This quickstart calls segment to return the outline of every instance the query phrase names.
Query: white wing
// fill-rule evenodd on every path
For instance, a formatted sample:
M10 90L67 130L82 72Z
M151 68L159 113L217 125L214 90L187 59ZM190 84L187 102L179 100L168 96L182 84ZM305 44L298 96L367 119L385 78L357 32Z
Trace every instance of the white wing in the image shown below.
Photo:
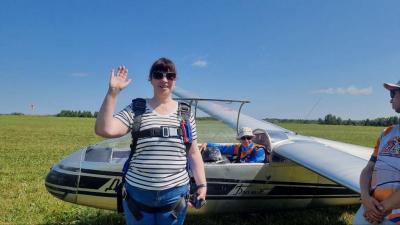
M239 123L239 127L246 126L255 129L257 128L266 130L270 136L272 144L273 152L291 160L333 181L349 188L360 193L359 180L360 173L367 163L373 149L360 146L333 141L320 138L302 136L283 128L265 121L256 119L241 113ZM199 102L198 106L201 110L218 119L235 129L237 120L237 111L216 103L208 102ZM180 88L176 87L173 94L183 98L198 98L198 96Z
M364 147L337 142L335 142L323 139L309 138L304 137L304 140L298 139L286 141L273 149L274 152L299 164L337 183L347 187L359 193L360 193L359 180L360 173L367 163L369 157L372 153L372 149Z

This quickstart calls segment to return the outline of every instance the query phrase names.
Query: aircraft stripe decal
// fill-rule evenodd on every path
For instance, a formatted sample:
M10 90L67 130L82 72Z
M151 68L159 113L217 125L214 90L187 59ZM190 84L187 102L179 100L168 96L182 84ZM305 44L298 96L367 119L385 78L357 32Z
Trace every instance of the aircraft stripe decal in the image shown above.
M85 176L81 176L80 179L79 184L79 188L96 189L98 189L107 183L110 179L111 178L104 178Z
M298 187L292 186L271 185L271 190L264 187L252 187L251 190L259 194L245 193L248 191L246 186L240 186L244 183L227 184L219 183L209 183L209 187L208 192L210 196L218 196L221 198L228 198L233 196L240 197L250 197L252 196L266 198L303 198L307 196L314 197L326 197L345 196L354 197L359 196L358 193L346 188L340 186L336 187L326 186L314 184L310 186L303 185ZM101 187L114 178L109 178L87 177L83 176L80 180L80 188L84 188L87 190L78 190L79 193L91 195L106 196L112 197L116 193L92 192L86 189L92 189L97 191ZM57 180L46 180L50 184L55 184L59 186L63 186L66 188L75 188L76 184L77 176L59 173ZM47 186L49 188L55 190L60 189L65 192L74 193L75 191ZM55 173L59 172L53 171Z
M260 196L237 196L215 195L207 195L207 199L210 200L249 200L256 199L254 200L261 199L263 200L268 199L308 199L315 198L313 199L326 198L357 198L360 196L357 194L351 194L349 195L280 195L272 196L268 195ZM78 193L74 191L66 189L50 187L47 186L49 190L52 190L60 192L60 191L65 192L64 196L68 193L75 194L80 194L85 195L105 197L116 198L116 194L114 193L105 193L85 191L78 191Z
M331 187L318 186L314 185L310 186L291 186L271 185L270 187L260 186L250 186L249 189L247 185L239 184L229 184L213 183L209 183L207 192L211 195L224 196L232 196L230 195L239 196L321 196L344 195L359 196L359 194L355 192L350 189L339 186L335 188Z
M292 195L269 196L208 196L207 194L207 200L256 200L261 199L259 200L272 199L313 199L332 198L359 198L359 195L316 195L312 196Z
M78 194L89 195L99 196L104 197L110 197L115 198L118 196L114 193L107 193L101 192L103 193L97 192L96 193L85 191L79 191L78 189Z
M95 174L103 175L114 176L121 176L122 178L122 172L118 172L102 171L98 170L86 169L82 169L81 171L82 173Z
M302 186L306 185L313 186L337 187L343 187L343 186L336 184L322 184L308 183L288 182L265 181L261 180L243 180L231 179L211 178L207 178L207 182L216 182L237 183L262 184L283 185L295 185ZM89 177L91 175L89 174L94 174L110 176L122 176L122 172L114 172L97 170L87 169L82 169L81 172L83 173L87 173ZM75 168L69 167L68 170L73 171L79 170L79 168Z
M61 188L54 187L48 186L46 183L46 187L49 191L53 192L57 191L58 192L65 192L64 197L69 193L70 194L81 194L95 196L109 197L116 198L117 196L117 194L116 193L112 193L96 192L86 191L82 191L78 189L78 192L75 191L77 190L72 190Z
M207 178L207 182L216 182L237 183L242 183L257 184L261 184L282 185L288 185L292 186L294 185L303 186L305 185L312 186L339 187L343 187L343 186L336 184L322 184L308 183L288 182L265 181L263 180L245 180L231 179L211 178ZM87 173L89 177L91 173L92 174L95 174L109 176L122 176L122 172L114 172L97 170L87 169L81 169L82 174L83 173ZM68 170L73 171L79 170L79 168L75 168L69 167Z
M294 191L306 192L311 193L313 189L315 191L311 194L317 194L322 191L326 193L335 192L346 192L354 194L355 192L342 186L333 184L318 184L308 183L286 182L263 181L259 180L246 180L224 179L219 179L209 178L207 180L209 184L209 191L216 190L224 190L225 193L220 194L225 194L232 190L236 185L241 184L268 184L272 186L275 185L270 194L275 194L278 190L278 193L283 192L292 195ZM54 184L63 186L67 186L75 188L77 184L78 175L74 175L62 173L52 170L47 179L47 183ZM91 189L98 189L108 182L111 179L115 179L115 177L109 178L92 177L88 176L81 176L79 186L80 188ZM87 173L91 172L93 174L102 175L119 174L114 172L108 172L93 170L88 170L83 171Z
M358 198L359 196L358 194L340 195L335 194L337 195L280 195L272 196L268 195L260 196L237 196L215 195L207 195L207 199L210 200L238 200L261 199L300 199L323 198ZM78 190L78 193L74 191L66 189L51 187L47 186L49 190L52 190L60 192L65 192L64 196L68 193L75 194L81 194L85 195L96 196L116 198L116 194L114 193L103 193L99 192L81 191Z
M359 194L349 189L345 188L338 188L308 187L300 187L278 186L274 186L270 192L269 191L268 195L293 195L294 192L295 194L294 195L308 195L312 196L317 195L325 196L336 195L351 195L358 196Z
M306 185L309 186L313 186L334 187L339 187L344 188L343 186L336 184L323 184L309 183L289 182L279 182L273 181L253 180L242 180L232 179L214 178L207 178L207 182L217 182L236 183L240 183L259 184L264 184L283 185L287 185L294 186L292 185L302 186Z

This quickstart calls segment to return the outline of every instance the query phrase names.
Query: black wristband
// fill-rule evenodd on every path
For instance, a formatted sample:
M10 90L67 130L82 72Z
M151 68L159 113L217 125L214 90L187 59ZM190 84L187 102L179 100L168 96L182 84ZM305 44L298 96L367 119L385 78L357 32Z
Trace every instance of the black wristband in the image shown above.
M207 184L205 183L197 185L196 186L197 189L205 187L207 187Z

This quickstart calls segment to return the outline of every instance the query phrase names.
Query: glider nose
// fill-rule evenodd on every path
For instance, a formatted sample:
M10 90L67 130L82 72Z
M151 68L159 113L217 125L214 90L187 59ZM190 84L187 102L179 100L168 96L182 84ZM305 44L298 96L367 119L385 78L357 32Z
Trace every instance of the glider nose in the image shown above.
M84 153L84 150L80 150L62 160L53 166L50 170L46 177L45 181L45 185L48 192L59 199L73 203L77 203L77 189L79 181L80 171L80 164L82 153Z
M61 165L57 165L53 167L52 167L47 176L45 180L45 185L48 192L54 196L62 200L74 203L76 202L76 196L78 180L79 175L69 174L63 172L60 168Z

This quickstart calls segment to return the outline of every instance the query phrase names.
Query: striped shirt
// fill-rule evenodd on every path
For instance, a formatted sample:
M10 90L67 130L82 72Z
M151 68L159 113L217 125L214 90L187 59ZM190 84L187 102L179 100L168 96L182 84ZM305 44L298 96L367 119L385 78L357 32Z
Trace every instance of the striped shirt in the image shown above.
M148 137L138 139L135 153L132 157L126 177L126 182L131 186L147 190L154 190L158 191L180 186L187 184L190 180L186 168L186 155L185 146L180 138ZM179 128L180 122L178 117L177 108L174 112L167 115L159 115L149 104L146 100L146 110L142 117L140 131L152 128L158 128L162 126L173 127ZM133 107L131 103L124 109L113 116L121 121L132 130L134 117ZM197 139L196 126L195 120L192 114L190 118L192 129L192 136L193 140Z

